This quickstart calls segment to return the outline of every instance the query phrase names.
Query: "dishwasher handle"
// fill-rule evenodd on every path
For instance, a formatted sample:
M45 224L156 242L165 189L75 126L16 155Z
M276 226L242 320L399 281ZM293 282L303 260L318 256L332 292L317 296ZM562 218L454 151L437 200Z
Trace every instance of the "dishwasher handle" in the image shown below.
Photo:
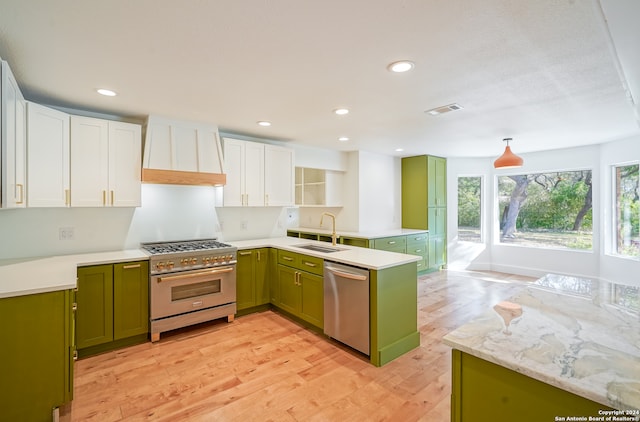
M338 269L328 266L326 266L325 269L341 277L348 279L360 281L366 281L368 278L368 276L364 275L350 273L338 270Z

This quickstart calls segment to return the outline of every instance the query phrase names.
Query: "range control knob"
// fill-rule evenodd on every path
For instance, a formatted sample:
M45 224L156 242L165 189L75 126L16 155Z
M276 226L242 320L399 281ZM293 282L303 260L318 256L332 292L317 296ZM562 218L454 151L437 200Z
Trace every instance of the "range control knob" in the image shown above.
M160 270L164 269L165 265L165 263L163 262L159 262L156 264L156 268Z
M170 261L168 262L166 263L168 264L166 264L169 269L173 269L174 267L174 262Z
M194 265L197 263L197 258L191 258L190 262L193 266Z
M208 257L204 257L202 260L204 265L208 265L210 260L210 258Z

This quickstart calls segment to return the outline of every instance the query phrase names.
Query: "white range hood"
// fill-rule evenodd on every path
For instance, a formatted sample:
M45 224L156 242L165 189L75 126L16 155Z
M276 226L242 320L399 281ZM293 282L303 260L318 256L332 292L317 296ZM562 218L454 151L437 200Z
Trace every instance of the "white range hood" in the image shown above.
M208 124L173 119L157 116L149 116L146 127L142 174L142 183L150 183L191 185L209 185L220 186L226 183L221 145L217 126Z

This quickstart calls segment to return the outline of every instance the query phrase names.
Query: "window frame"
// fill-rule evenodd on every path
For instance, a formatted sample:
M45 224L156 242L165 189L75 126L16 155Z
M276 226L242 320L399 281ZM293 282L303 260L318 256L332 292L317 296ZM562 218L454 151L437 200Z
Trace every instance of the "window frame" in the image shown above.
M618 213L616 191L617 187L616 184L617 180L616 173L618 168L636 165L640 167L640 160L629 160L631 161L617 162L610 165L610 174L611 180L610 187L611 191L609 207L611 217L610 224L611 229L608 238L609 247L607 253L607 255L620 259L635 261L640 261L640 256L634 256L619 254L617 246L618 238L617 225L619 216Z
M485 180L486 178L484 174L458 174L456 180L456 203L457 211L456 220L458 220L460 211L458 206L459 198L459 178L480 178L480 240L477 242L460 240L458 231L459 229L458 221L456 221L456 231L458 234L458 242L474 244L485 244L487 239L486 230L487 225L485 220L487 213L486 186Z

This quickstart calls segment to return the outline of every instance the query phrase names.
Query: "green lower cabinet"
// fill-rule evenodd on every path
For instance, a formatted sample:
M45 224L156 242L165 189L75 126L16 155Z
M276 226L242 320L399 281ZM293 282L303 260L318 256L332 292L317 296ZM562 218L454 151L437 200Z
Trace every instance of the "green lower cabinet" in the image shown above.
M479 358L454 349L452 353L452 377L451 422L491 421L496 422L509 422L513 421L524 422L554 421L568 416L583 417L585 421L589 416L599 417L598 411L610 409L605 406Z
M4 341L0 351L0 403L1 413L0 420L13 421L52 421L53 409L71 400L73 391L73 356L74 352L73 331L73 291L68 290L0 299L0 337Z
M77 314L76 337L79 357L83 357L137 343L146 341L149 330L149 300L148 261L133 262L83 267L78 268Z
M323 259L285 251L278 251L277 281L278 289L278 300L272 302L275 306L292 315L322 330L324 321L323 265Z
M259 248L261 249L242 250L238 252L237 259L236 294L237 310L239 311L270 303L269 272L269 248Z
M278 278L278 250L274 248L269 248L269 260L268 264L269 282L269 295L270 299L269 302L276 305L279 301L279 283L277 282Z

